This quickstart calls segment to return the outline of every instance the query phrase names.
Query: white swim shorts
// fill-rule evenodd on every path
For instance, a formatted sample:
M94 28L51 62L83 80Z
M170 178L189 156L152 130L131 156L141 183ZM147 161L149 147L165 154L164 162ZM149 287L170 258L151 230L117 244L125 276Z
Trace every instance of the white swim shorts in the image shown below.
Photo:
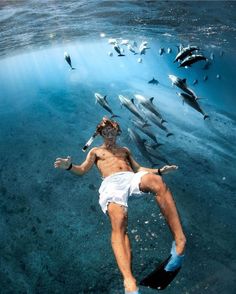
M148 173L147 171L141 171L136 173L128 171L125 172L119 172L105 178L102 183L99 189L99 203L104 213L108 212L107 211L107 207L110 202L116 203L126 207L128 207L128 197L134 194L141 194L143 193L139 188L140 181L142 176Z

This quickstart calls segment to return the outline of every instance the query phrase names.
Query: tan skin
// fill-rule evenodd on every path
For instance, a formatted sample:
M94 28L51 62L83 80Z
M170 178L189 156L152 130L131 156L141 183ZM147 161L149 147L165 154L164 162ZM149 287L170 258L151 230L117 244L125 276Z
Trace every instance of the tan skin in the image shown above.
M159 175L155 175L158 173L158 169L147 168L139 165L134 159L129 149L125 147L121 147L116 144L117 131L110 126L106 126L101 133L104 140L103 145L91 149L87 156L86 160L80 165L73 165L71 171L78 175L82 175L88 172L95 163L103 177L106 177L118 172L127 171L131 171L135 172L142 171L148 171L149 173L141 177L140 190L144 192L150 192L155 194L157 202L168 224L176 244L176 248L177 254L183 254L185 247L186 239L181 224L172 194ZM110 218L112 230L111 237L111 242L114 254L119 268L122 274L124 281L124 286L126 291L136 291L137 289L136 281L131 270L131 249L129 239L127 232L127 220L128 218L126 210L121 205L114 203L110 203L108 206L108 214ZM54 164L55 168L66 169L68 168L71 162L71 157L65 158L57 158ZM173 165L169 166L167 165L160 169L163 175L164 174L177 169L177 166Z

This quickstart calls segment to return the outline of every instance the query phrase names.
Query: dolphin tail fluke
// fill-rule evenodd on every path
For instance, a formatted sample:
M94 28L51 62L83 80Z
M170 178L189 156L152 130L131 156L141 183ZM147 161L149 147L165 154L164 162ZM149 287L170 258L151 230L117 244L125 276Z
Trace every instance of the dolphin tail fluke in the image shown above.
M204 120L208 118L209 120L210 116L206 114L204 116Z
M161 123L164 124L162 123L167 123L167 121L163 119L161 119Z
M166 137L173 136L175 134L171 133L167 133Z
M124 56L126 55L123 54L118 54L119 57Z
M121 116L113 114L111 117L112 118L119 117Z
M134 55L137 55L139 53L135 52Z
M71 67L71 70L75 70L77 68Z

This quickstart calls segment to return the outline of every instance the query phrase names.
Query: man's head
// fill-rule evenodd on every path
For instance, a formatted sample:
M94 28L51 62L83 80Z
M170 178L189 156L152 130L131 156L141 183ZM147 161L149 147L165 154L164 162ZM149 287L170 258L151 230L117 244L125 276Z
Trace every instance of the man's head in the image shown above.
M117 136L118 135L120 135L121 131L119 124L115 121L112 120L107 117L103 117L102 121L98 124L96 130L97 134L98 134L105 138L113 138Z

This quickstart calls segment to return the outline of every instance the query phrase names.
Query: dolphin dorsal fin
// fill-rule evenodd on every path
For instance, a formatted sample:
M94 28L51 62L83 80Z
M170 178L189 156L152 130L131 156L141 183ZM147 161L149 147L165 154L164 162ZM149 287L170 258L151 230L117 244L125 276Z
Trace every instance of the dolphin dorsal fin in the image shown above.
M103 98L103 99L107 101L107 96L106 94Z
M131 101L134 105L134 99L132 97Z
M186 84L186 78L185 78L181 81L184 81L182 82Z
M152 104L153 102L154 97L152 97L149 99Z

